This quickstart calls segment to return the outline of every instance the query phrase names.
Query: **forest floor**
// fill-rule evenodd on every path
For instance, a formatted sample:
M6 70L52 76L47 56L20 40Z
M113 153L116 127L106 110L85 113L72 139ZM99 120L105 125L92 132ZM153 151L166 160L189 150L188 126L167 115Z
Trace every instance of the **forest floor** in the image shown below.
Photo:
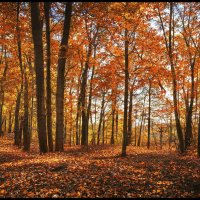
M0 140L0 197L63 197L67 198L74 197L99 197L103 198L116 197L130 197L134 198L141 197L145 198L154 197L200 197L200 160L193 156L188 155L180 156L177 152L164 150L147 150L146 148L128 147L127 151L128 154L126 158L120 158L121 146L112 146L108 145L102 146L93 146L88 149L79 147L66 147L64 153L54 153L40 154L34 151L29 153L25 153L20 149L12 145L12 140L4 138Z

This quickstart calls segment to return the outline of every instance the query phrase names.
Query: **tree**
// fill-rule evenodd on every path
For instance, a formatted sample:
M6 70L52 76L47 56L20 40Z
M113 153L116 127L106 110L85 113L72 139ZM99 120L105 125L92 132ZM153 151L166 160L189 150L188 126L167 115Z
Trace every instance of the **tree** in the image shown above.
M173 58L173 45L174 43L172 41L172 30L175 28L172 26L173 22L173 17L172 19L173 11L173 4L171 1L169 5L170 6L169 13L169 29L168 40L166 33L162 17L158 5L158 13L162 29L165 41L166 48L168 55L170 65L171 69L171 73L173 85L173 96L174 108L174 112L176 123L177 134L179 139L179 142L180 152L183 153L185 149L184 145L182 127L181 128L180 118L178 113L178 109L177 90L177 82L176 75L175 66Z
M34 2L32 3L31 4L31 18L32 34L34 46L34 58L35 56L34 62L36 74L36 87L37 107L37 122L38 132L39 142L40 152L44 153L48 151L47 143L46 124L45 104L44 97L44 64L43 51L42 30L42 23L40 15L39 2Z
M65 77L65 72L66 54L68 46L68 42L70 30L71 17L72 11L72 2L68 2L66 3L65 12L65 18L64 22L62 39L60 45L58 62L57 73L57 83L56 102L56 143L55 150L58 151L63 151L64 149L64 142L63 138L64 126L64 89L65 83L64 85Z
M127 119L128 113L127 115L128 105L128 95L129 79L129 72L128 68L129 64L129 60L128 53L129 43L127 38L128 34L128 30L126 28L125 30L125 83L124 100L124 112L123 129L123 134L122 151L122 156L125 157L126 155L127 138L127 131L128 133L127 126Z
M53 146L52 129L52 117L51 100L51 49L50 42L51 38L50 33L50 22L49 18L50 12L50 2L44 2L45 19L46 25L46 35L47 53L47 57L46 61L47 65L46 78L46 88L47 96L46 100L47 116L47 127L48 143L49 151L52 152L53 150Z

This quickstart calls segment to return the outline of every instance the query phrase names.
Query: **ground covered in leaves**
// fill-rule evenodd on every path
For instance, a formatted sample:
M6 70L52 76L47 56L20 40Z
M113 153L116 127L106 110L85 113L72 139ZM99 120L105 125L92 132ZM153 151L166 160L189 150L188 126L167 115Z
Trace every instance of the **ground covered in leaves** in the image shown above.
M174 197L200 197L200 160L192 156L187 155L181 156L172 151L160 150L146 150L145 148L127 147L128 156L125 158L120 158L121 146L95 146L87 148L75 147L66 147L64 153L50 153L41 155L37 152L26 153L17 148L12 145L12 140L3 138L5 139L0 139L0 197L63 197L67 198L74 197L113 197Z

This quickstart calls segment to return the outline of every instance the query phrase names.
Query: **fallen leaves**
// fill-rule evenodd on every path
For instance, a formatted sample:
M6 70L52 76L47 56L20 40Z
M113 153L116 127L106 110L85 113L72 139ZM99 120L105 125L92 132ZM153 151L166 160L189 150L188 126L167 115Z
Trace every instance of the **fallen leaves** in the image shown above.
M16 198L25 197L62 198L83 197L88 198L96 197L105 198L120 197L124 198L151 197L200 197L200 169L197 164L198 161L191 157L180 157L175 153L170 153L165 150L158 152L154 150L148 150L141 148L128 147L128 155L125 159L118 156L121 150L120 146L95 146L91 147L87 150L80 147L66 147L66 151L62 153L51 153L39 155L37 152L25 153L19 149L12 146L11 141L0 139L0 197L11 197Z

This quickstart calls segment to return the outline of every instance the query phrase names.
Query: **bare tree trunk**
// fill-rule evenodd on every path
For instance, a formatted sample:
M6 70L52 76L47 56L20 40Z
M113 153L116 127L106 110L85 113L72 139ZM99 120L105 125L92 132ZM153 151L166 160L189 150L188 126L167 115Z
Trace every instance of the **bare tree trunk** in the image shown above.
M199 111L199 116L198 129L198 140L197 151L197 155L200 159L200 113Z
M136 110L135 119L135 146L137 146L137 112Z
M97 145L101 144L100 143L100 138L102 126L102 122L104 115L103 117L104 113L104 109L105 97L105 93L103 93L102 98L102 102L101 106L100 117L98 131L97 137L98 137L97 141Z
M80 78L78 79L77 92L77 98L78 96L77 101L77 109L76 113L77 111L76 116L76 145L80 145L80 138L79 129L79 125L80 111L80 102L81 104L80 100L80 96L79 92L80 86Z
M9 111L9 115L8 124L8 133L11 133L12 131L12 107Z
M169 148L171 148L172 136L172 116L170 116L170 120L169 129Z
M169 38L167 39L166 33L162 19L159 9L158 7L158 10L159 16L165 40L166 49L168 53L171 69L172 80L173 86L173 94L174 112L176 124L176 128L179 141L179 148L181 153L183 153L185 149L184 145L183 134L181 125L178 111L178 107L177 92L177 82L175 68L173 60L172 47L173 43L172 42L172 29L173 31L174 27L172 27L173 6L173 2L171 2L169 3L170 7L170 11L169 28Z
M145 103L146 97L145 95L144 100L143 108L141 121L139 134L137 146L140 146L141 144L141 137L142 131L143 121L145 113Z
M150 130L151 132L150 128L151 116L151 81L149 78L149 100L148 115L148 138L147 147L149 150L150 146Z
M102 144L106 143L105 142L105 116L104 114L103 121L102 134Z
M29 114L29 109L28 111L29 107L28 94L28 82L27 78L26 71L24 71L24 82L25 80L24 85L24 117L23 121L24 119L23 128L23 139L24 143L23 141L24 146L23 150L26 151L30 151L30 140L29 123L29 118L28 120Z
M7 120L5 115L4 122L4 133L6 133L7 121Z
M43 52L42 31L42 24L40 15L39 2L32 2L31 5L31 18L32 32L34 47L34 52L35 58L34 62L36 74L36 87L37 107L37 122L38 132L39 142L40 152L44 153L48 151L47 141L46 126L45 102L44 99L44 65Z
M125 84L124 101L124 113L123 130L123 137L122 148L122 152L121 156L124 157L126 156L127 137L127 118L128 102L128 95L129 79L129 68L128 70L129 64L129 59L128 52L129 44L127 36L128 38L128 31L129 30L125 29Z
M118 115L118 110L116 110L116 124L115 122L116 126L116 131L115 129L116 135L115 133L116 137L116 142L118 142L118 123L119 115L118 117L119 113Z
M180 151L183 153L185 149L184 147L183 136L180 120L179 116L178 115L177 97L177 84L175 70L173 62L172 49L172 42L171 29L172 31L171 25L173 9L173 4L174 3L170 2L170 14L169 31L169 54L171 66L172 77L173 81L173 93L174 107L175 121L176 119L177 134L179 139L179 143Z
M192 133L192 115L193 111L194 95L195 90L194 85L194 69L195 63L191 61L191 87L190 102L189 109L187 113L186 124L185 141L185 149L186 149L191 145Z
M3 99L0 106L0 137L4 136L3 135L2 124L3 126Z
M87 126L88 122L86 104L86 92L87 82L87 78L89 66L89 61L92 51L92 46L90 43L88 49L87 58L85 64L85 68L84 68L82 76L81 91L81 99L82 115L82 132L81 145L88 145L88 131Z
M20 66L22 81L23 82L25 87L23 89L23 83L22 85L22 89L24 96L23 94L24 100L24 109L23 126L23 146L24 144L23 150L25 151L29 151L30 149L30 136L28 124L29 122L29 113L28 106L29 108L28 95L28 82L26 72L26 70L25 65L23 68L22 62L22 58L21 41L21 33L19 23L19 19L20 11L19 13L20 7L20 2L18 2L17 5L17 28L16 26L17 32L17 39L18 51L18 55Z
M6 80L6 76L8 68L7 56L7 52L5 48L4 50L5 66L3 74L3 77L1 78L0 85L0 136L3 136L2 125L3 115L4 99L4 91L3 84Z
M49 18L50 12L50 2L44 2L45 19L46 25L46 36L47 54L47 58L46 62L47 68L46 73L46 92L47 96L46 100L47 118L47 129L48 143L49 151L52 152L53 152L53 146L52 129L52 119L51 98L51 50L50 52L51 47L50 42L51 38L50 33L50 22Z
M160 132L160 147L162 150L163 142L163 128L161 123Z
M21 89L18 93L16 101L15 113L15 117L14 130L14 145L20 146L18 145L20 145L19 138L19 112L20 108L21 94ZM22 85L21 88L22 90Z
M114 136L115 128L114 130L115 126L115 117L116 103L116 95L115 97L116 93L115 92L113 93L113 90L112 92L113 94L111 95L115 96L114 97L112 101L112 130L110 143L113 144L114 144Z
M90 86L89 97L87 111L87 136L89 133L89 119L91 112L92 95L93 80L95 70L95 66L92 67L92 72L90 82ZM94 59L96 59L96 45L94 45Z
M27 56L26 54L26 58L27 64L29 67L29 71L31 75L31 105L29 117L29 131L30 143L31 141L32 135L33 119L34 103L34 96L33 94L35 81L34 83L34 71L31 60L31 55Z
M24 118L22 115L20 118L20 123L18 137L19 145L17 146L21 146L23 145L22 142L23 137L22 139L23 133L24 119Z
M132 141L132 115L133 101L132 103L133 99L132 101L133 97L133 89L131 89L130 94L130 100L129 109L128 124L128 130L127 141L127 145L130 145Z
M68 41L69 37L71 20L72 6L72 2L68 2L66 3L65 14L65 18L63 30L63 34L60 46L58 63L57 74L57 84L56 103L56 143L55 150L58 151L64 151L64 142L63 138L64 134L63 135L64 129L64 84L65 76L64 78L65 72L66 54L68 46Z

